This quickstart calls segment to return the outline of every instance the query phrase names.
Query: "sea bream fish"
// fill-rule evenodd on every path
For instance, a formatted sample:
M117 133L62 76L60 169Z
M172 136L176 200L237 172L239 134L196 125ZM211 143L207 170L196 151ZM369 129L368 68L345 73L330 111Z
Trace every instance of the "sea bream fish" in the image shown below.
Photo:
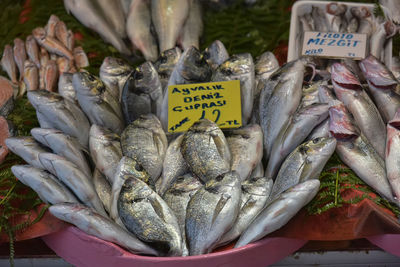
M186 213L186 237L189 248L189 255L199 255L211 252L213 248L217 247L219 241L222 237L233 225L238 215L240 209L241 191L240 179L236 171L221 174L210 180L192 196L187 206Z
M219 66L229 58L229 54L224 45L220 40L216 40L210 44L203 52L203 58L205 58L206 62L211 66L212 70L216 70Z
M15 165L11 167L11 171L19 181L33 189L39 196L41 200L52 205L60 203L79 203L74 194L69 191L56 177L45 170L41 168L37 168L30 165Z
M158 59L154 62L154 66L159 74L159 78L161 82L163 90L163 94L167 88L168 82L171 74L181 56L182 52L179 47L175 47L170 49L166 50L159 55Z
M121 190L118 201L118 212L122 221L126 228L147 244L155 248L164 256L182 256L182 238L177 220L173 212L161 197L156 193L144 182L134 177L130 177L125 182Z
M395 201L399 204L400 198L400 161L399 163L400 158L397 151L400 147L400 108L396 113L394 117L389 122L387 125L387 135L385 157L385 162L387 177L392 189L394 196Z
M87 72L78 72L73 74L73 84L79 104L82 109L88 117L91 123L111 129L114 133L120 134L124 128L124 122L120 105L118 101L110 92L102 81L97 77Z
M86 148L88 148L89 132L90 125L85 114L83 112L75 103L65 99L58 94L43 90L37 90L33 91L29 91L27 95L30 102L35 108L39 122L42 128L54 128L62 131L66 134L76 137L81 145Z
M386 128L381 116L374 103L365 91L357 78L344 64L336 63L331 66L332 82L335 93L338 99L343 102L346 107L353 116L356 124L360 129L363 134L382 158L384 157L385 153Z
M48 209L51 214L59 219L67 222L73 224L86 233L97 237L103 240L115 243L127 249L133 253L140 254L153 255L157 256L158 252L142 242L128 232L117 225L107 217L99 214L92 209L80 204L73 204L61 203L63 204L53 205Z
M235 245L235 248L242 247L250 243L260 239L285 225L290 219L296 215L299 210L313 199L319 190L320 181L316 179L312 179L291 187L283 193L263 210L262 210L243 233Z
M231 164L231 154L228 143L221 129L213 122L206 119L195 122L184 135L181 146L181 152L191 171L204 182L211 180L229 171Z
M101 10L104 15L104 17L110 26L114 31L121 39L125 37L126 37L125 24L125 18L126 20L125 14L123 10L122 5L120 1L115 1L111 2L107 0L95 0L94 3L97 3Z
M93 175L92 179L94 187L100 199L103 204L104 209L108 212L108 215L110 213L111 193L111 186L104 174L102 174L98 169L94 169Z

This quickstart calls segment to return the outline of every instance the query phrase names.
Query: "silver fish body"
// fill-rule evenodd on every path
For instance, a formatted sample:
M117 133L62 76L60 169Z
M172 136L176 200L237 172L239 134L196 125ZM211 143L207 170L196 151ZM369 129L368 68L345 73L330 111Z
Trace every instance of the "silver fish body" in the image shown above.
M178 62L182 54L181 50L177 47L175 47L164 51L160 53L160 55L156 61L154 62L154 66L157 70L163 88L163 92L166 90L170 76L175 67L175 66Z
M122 5L120 1L115 1L111 2L107 0L97 0L95 1L101 9L104 14L104 18L106 19L108 23L114 31L120 38L124 38L126 36L125 27L125 18L126 20L125 14L123 10Z
M73 73L68 73L67 72L60 74L60 76L58 82L58 91L61 96L73 102L77 103L77 99L75 90L72 83Z
M23 159L29 164L37 168L44 169L44 167L41 163L39 159L39 154L49 152L46 148L39 144L33 137L29 136L21 136L17 137L10 137L5 140L5 143L9 150L10 150L17 155Z
M212 69L215 70L224 62L229 59L229 55L224 45L221 41L217 40L212 43L204 50L203 55L203 56Z
M240 179L237 173L233 171L222 174L210 180L191 197L186 210L186 238L188 242L189 250L189 255L199 255L211 252L217 245L222 236L232 227L238 215L240 208L241 190Z
M32 62L28 60L26 60L24 64L23 79L28 91L32 90L36 90L39 89L39 71L36 65Z
M252 56L248 53L243 53L245 54L240 54L231 56L228 60L221 64L213 74L212 81L219 81L240 80L241 95L242 117L242 125L246 125L250 118L253 107L254 90L255 84L254 64Z
M53 204L64 203L79 203L75 196L54 176L43 169L34 167L30 165L15 165L11 167L11 170L15 176L20 181L24 184L32 188L39 196L41 200L47 203Z
M299 184L292 187L280 195L275 201L271 203L263 210L257 216L243 233L235 245L236 248L241 247L258 240L270 233L280 228L286 224L299 210L313 199L319 190L320 182L316 178Z
M224 174L230 170L231 159L231 155L227 141L223 133L214 122L212 122L206 119L204 119L194 123L184 135L181 146L181 152L191 171L204 182L211 180L220 175Z
M182 28L189 13L189 1L185 0L152 0L151 5L152 21L158 36L159 45L160 53L168 49L174 48L176 44L177 39Z
M328 137L330 137L329 128L329 123L330 119L328 118L316 126L315 127L308 136L307 135L306 141L311 140L315 138Z
M121 148L120 137L116 134L112 132L108 129L97 125L92 125L90 129L89 144L90 154L95 164L97 169L102 172L106 176L108 181L113 185L116 170L117 166L120 161L122 157L122 152Z
M347 10L347 6L343 4L334 3L330 3L326 6L327 18L328 16L329 27L331 32L346 32L348 24L346 19L345 14Z
M29 35L26 39L25 44L26 52L30 60L35 63L35 64L39 69L40 65L39 48L39 47L36 41L32 35Z
M101 239L115 243L125 248L134 253L141 254L158 255L157 251L145 244L113 222L108 218L99 214L93 210L80 204L67 204L63 203L63 204L54 205L49 208L50 213L54 216L62 220L73 224L86 233L97 237Z
M154 185L161 174L164 159L168 144L166 136L157 117L151 113L146 115L143 115L126 127L121 136L121 143L123 155L128 156L136 160L147 172L150 175L151 179L150 183Z
M79 104L87 116L92 124L96 124L111 129L114 133L120 134L124 128L124 123L120 106L117 99L110 93L103 82L95 76L87 72L78 72L73 74L73 84Z
M241 186L242 192L241 200L240 209L238 216L232 228L228 232L224 234L222 238L219 242L219 246L220 245L226 244L234 240L241 235L244 230L249 226L252 221L264 207L266 203L272 188L273 184L273 180L269 178L263 177L257 177L242 182Z
M147 184L136 178L130 177L125 182L122 188L118 201L118 211L121 219L127 229L135 234L138 238L154 247L159 251L161 255L172 256L182 256L182 238L177 220L172 211L161 197L150 188Z
M273 73L275 71L279 68L279 63L275 56L272 52L268 51L266 51L258 57L256 58L255 63L255 73L256 85L260 79L268 79ZM257 93L254 94L257 95Z
M398 150L400 146L400 134L399 125L400 127L399 121L400 122L399 118L400 112L397 112L396 116L387 124L387 134L385 160L386 171L387 177L392 189L396 202L399 203L400 197L400 163L398 154Z
M77 138L80 144L87 148L89 139L89 131L90 125L85 115L79 107L74 103L65 99L58 94L49 92L45 90L37 90L33 91L29 91L27 95L30 102L35 108L39 119L40 115L45 121L46 126L53 126L51 127L43 127L40 118L39 120L42 128L54 128L63 131L65 134L73 136Z
M313 20L315 29L313 30L324 32L329 32L329 24L324 11L322 8L316 6L312 6L312 10L311 13Z
M384 46L387 40L388 39L395 35L397 31L397 27L394 23L390 21L381 22L378 20L374 21L375 25L374 26L375 30L371 35L369 42L369 49L370 54L383 61L384 59Z
M264 177L264 167L262 163L262 160L261 163L260 161L252 171L250 176L249 179L255 178Z
M5 45L3 52L3 55L1 61L1 65L3 69L7 74L9 78L13 83L17 84L18 80L17 79L17 66L14 60L13 49L10 45Z
M56 154L66 158L67 159L78 166L79 168L86 176L91 177L92 173L91 169L85 155L85 148L79 143L77 139L71 136L64 134L62 131L54 129L34 128L31 131L31 135L40 143L50 148Z
M263 154L263 136L262 131L260 126L256 124L250 124L238 129L234 129L230 131L225 133L227 143L228 143L231 154L231 170L236 171L239 175L241 182L247 179L250 175L252 171L261 161Z
M97 169L95 169L93 173L92 181L97 194L103 204L104 209L110 214L111 198L111 186L110 184L104 175Z
M200 0L191 0L189 10L188 16L182 29L179 42L184 50L192 46L193 46L199 49L199 39L202 34L203 30L202 11Z

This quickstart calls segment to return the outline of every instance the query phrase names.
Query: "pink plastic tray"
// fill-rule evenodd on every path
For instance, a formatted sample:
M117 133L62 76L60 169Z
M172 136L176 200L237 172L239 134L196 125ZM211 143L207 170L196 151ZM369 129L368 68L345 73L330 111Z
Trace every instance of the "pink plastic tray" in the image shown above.
M108 267L112 266L125 267L153 267L151 266L164 267L170 266L177 267L202 267L206 266L233 267L251 266L253 267L262 266L264 267L279 261L291 254L306 244L306 240L286 238L265 238L259 241L245 246L241 248L227 250L199 256L179 257L151 257L134 255L114 244L86 234L75 227L71 226L58 232L42 237L45 243L61 257L68 262L78 267Z

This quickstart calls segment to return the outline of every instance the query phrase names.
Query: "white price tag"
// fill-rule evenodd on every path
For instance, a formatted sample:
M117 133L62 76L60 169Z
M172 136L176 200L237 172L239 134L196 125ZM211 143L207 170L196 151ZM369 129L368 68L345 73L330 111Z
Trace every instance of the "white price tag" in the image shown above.
M302 48L302 55L307 56L315 56L333 58L343 58L362 59L366 57L367 39L367 35L365 34L346 33L324 32L304 32L304 40Z

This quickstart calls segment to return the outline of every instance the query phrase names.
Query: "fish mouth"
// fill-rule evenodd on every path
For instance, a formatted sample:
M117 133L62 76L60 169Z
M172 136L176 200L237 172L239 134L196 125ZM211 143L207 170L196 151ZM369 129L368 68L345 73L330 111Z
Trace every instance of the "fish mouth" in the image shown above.
M337 139L342 140L352 140L357 138L358 136L357 134L353 133L341 133L333 131L330 131L331 135Z

